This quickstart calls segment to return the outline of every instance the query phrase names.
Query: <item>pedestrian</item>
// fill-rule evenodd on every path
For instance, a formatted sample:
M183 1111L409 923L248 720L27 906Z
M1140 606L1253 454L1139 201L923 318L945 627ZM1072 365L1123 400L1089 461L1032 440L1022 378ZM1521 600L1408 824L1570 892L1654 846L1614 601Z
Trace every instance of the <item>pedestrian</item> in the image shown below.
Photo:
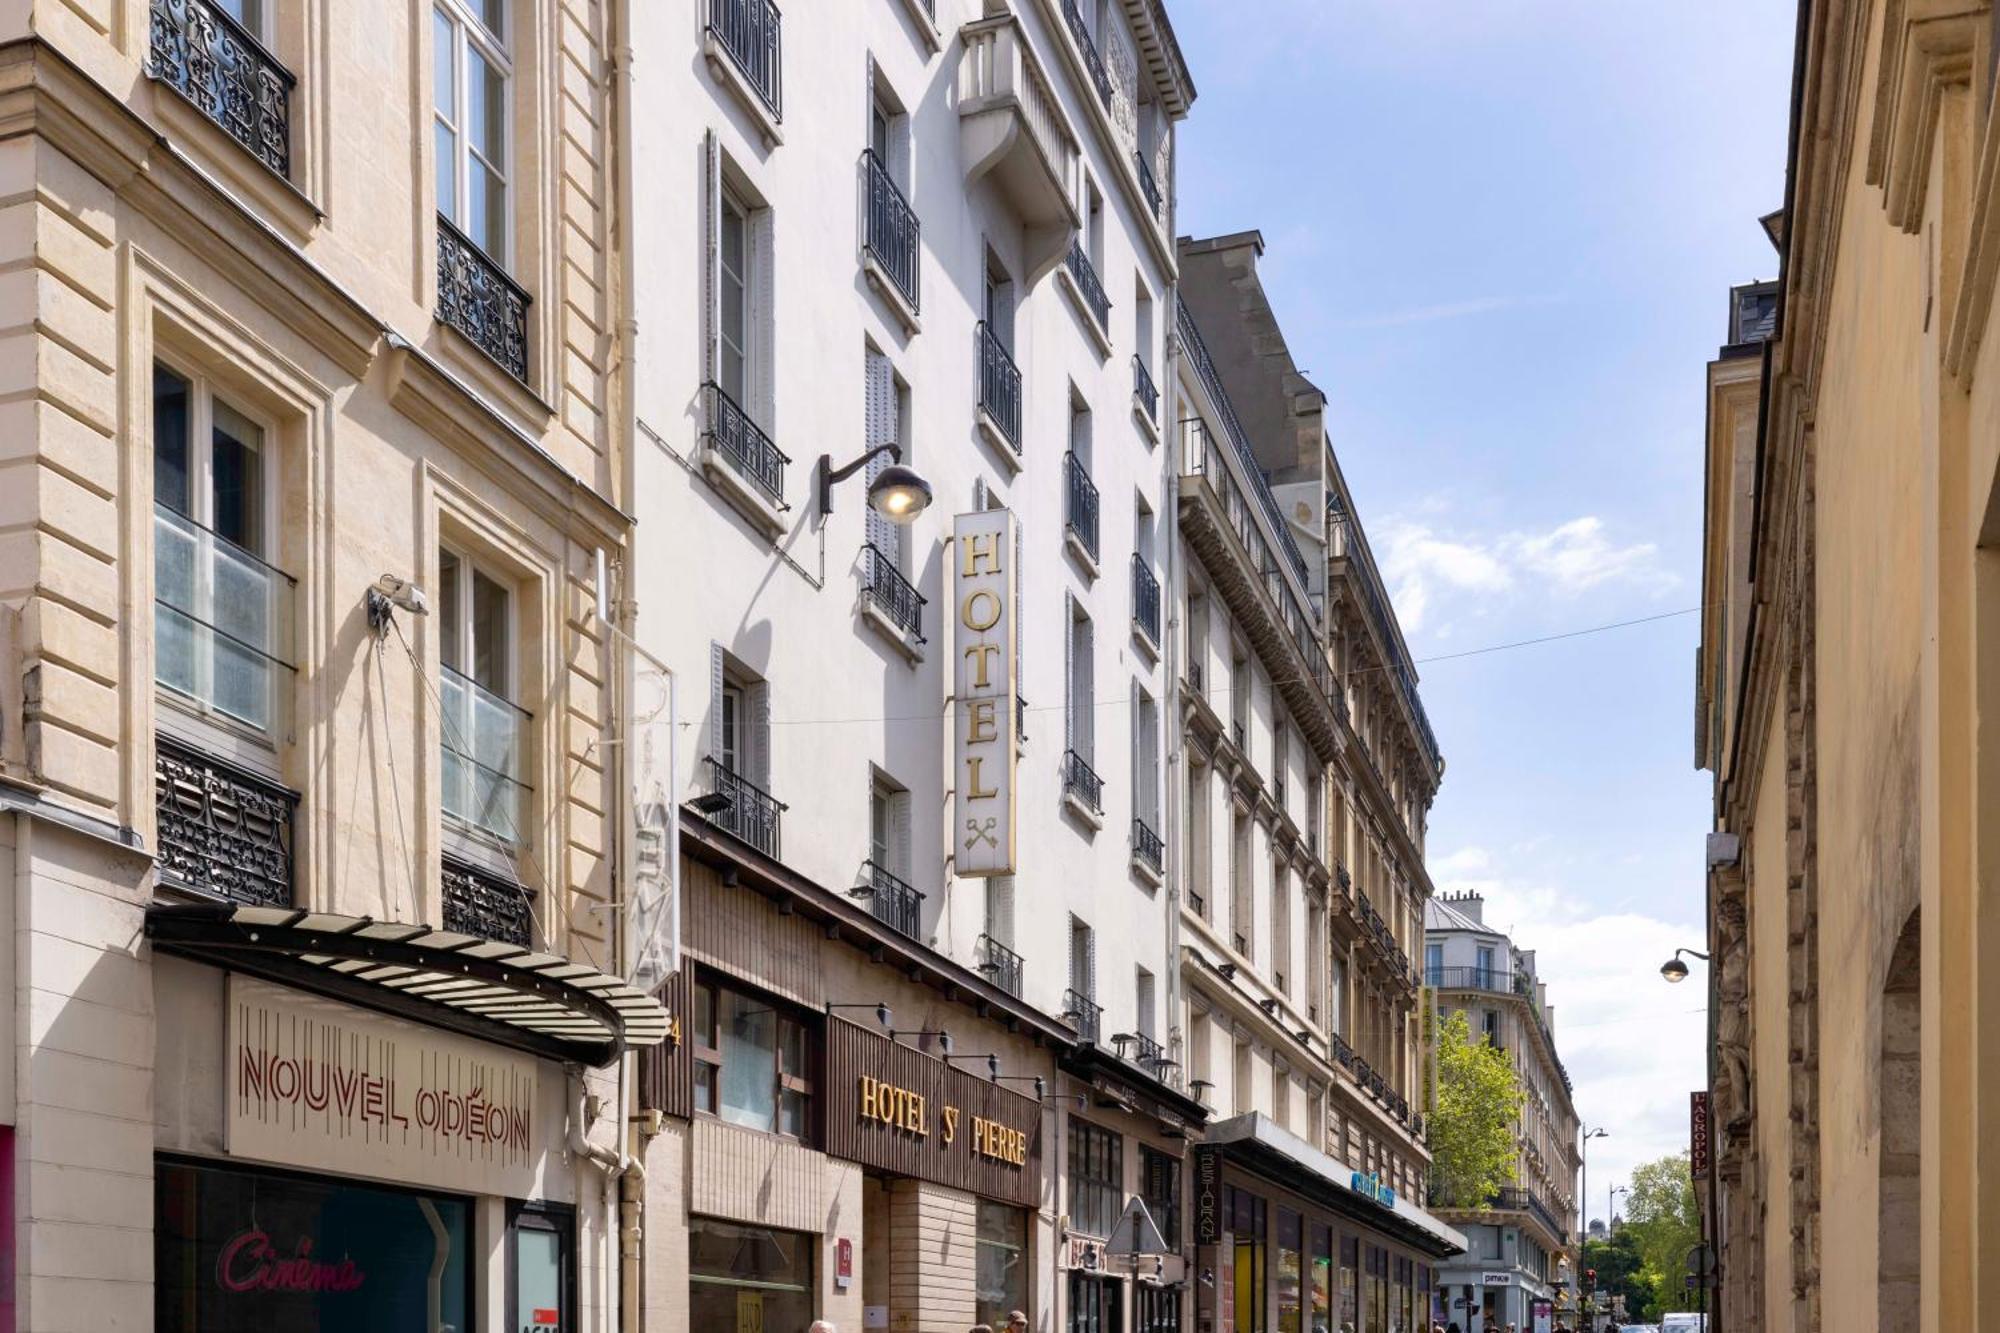
M1028 1318L1025 1313L1017 1309L1010 1312L1007 1318L1007 1328L1006 1333L1028 1333L1029 1323Z
M836 1326L829 1320L815 1320L808 1328L807 1333L837 1333Z
M992 1333L991 1326L983 1323L972 1326L969 1333Z

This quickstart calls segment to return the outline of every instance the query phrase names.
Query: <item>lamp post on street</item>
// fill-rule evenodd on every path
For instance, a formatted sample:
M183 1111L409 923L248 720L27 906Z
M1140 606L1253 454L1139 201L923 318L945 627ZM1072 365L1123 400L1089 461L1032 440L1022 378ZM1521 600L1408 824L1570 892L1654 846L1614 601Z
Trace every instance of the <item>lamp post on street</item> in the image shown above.
M1622 1194L1629 1198L1630 1188L1625 1186L1612 1186L1607 1191L1607 1239L1615 1227L1616 1214L1615 1209L1615 1198Z
M1580 1124L1580 1187L1578 1197L1580 1201L1579 1215L1579 1254L1589 1237L1588 1220L1587 1159L1589 1141L1595 1138L1608 1137L1608 1131L1602 1127L1591 1129ZM1585 1313L1580 1304L1579 1313L1587 1329L1595 1326L1594 1315ZM1607 1235L1609 1224L1607 1218Z

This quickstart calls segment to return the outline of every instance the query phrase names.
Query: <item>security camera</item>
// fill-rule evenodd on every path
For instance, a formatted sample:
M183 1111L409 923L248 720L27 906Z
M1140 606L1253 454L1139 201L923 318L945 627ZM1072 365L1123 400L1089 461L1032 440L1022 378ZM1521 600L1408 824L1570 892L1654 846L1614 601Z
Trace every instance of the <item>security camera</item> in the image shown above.
M396 575L384 573L373 585L371 590L398 608L415 615L426 615L429 611L428 598L420 585Z

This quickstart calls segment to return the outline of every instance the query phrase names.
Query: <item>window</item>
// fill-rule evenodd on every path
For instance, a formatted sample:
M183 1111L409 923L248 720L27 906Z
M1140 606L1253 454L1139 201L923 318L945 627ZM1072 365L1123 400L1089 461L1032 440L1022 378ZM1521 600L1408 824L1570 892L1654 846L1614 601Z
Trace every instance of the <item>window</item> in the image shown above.
M1085 999L1093 999L1095 994L1094 977L1094 936L1091 926L1073 915L1070 920L1070 936L1068 964L1070 989Z
M1028 1294L1030 1267L1027 1211L981 1198L977 1204L976 1259L976 1321L993 1329L1004 1328L1009 1312L1030 1308Z
M1191 1090L1205 1105L1211 1105L1206 1089L1192 1087L1196 1083L1204 1083L1212 1087L1215 1080L1210 1060L1210 1035L1211 1019L1204 1013L1191 1013L1189 1024L1189 1041L1188 1072Z
M1002 347L1011 352L1014 344L1015 287L1010 274L995 254L988 249L985 261L982 298L982 316L989 330Z
M1329 1031L1338 1036L1345 1036L1346 960L1338 952L1331 957L1329 1003L1327 1022Z
M1477 963L1475 979L1475 985L1481 989L1492 989L1494 984L1494 972L1495 950L1491 947L1482 946L1477 949Z
M290 649L292 580L268 563L275 523L271 511L274 468L266 450L266 430L211 391L204 381L155 365L153 411L156 681L193 711L268 735L278 729Z
M750 223L748 209L727 189L721 197L720 221L720 278L717 313L720 346L719 385L740 407L749 400L751 354L748 332L751 319Z
M1273 756L1271 768L1271 778L1276 801L1282 810L1285 806L1289 752L1289 729L1284 719L1277 719L1273 727Z
M1093 268L1101 273L1104 267L1104 221L1102 196L1094 181L1086 176L1083 181L1085 198L1085 234L1086 254Z
M524 745L528 715L515 705L513 596L504 582L475 565L470 556L442 547L438 555L438 631L440 638L442 812L459 825L512 844L520 841L524 824Z
M1496 1011L1489 1009L1482 1011L1482 1032L1490 1043L1499 1045L1498 1018Z
M1187 796L1188 812L1187 875L1189 907L1198 918L1208 920L1212 867L1210 837L1210 780L1208 766L1190 758Z
M1274 1062L1271 1071L1271 1100L1272 1118L1280 1128L1290 1129L1290 1103L1291 1081L1287 1067L1281 1063Z
M503 268L509 265L508 171L511 68L504 29L505 0L440 0L434 11L435 182L438 212Z
M1141 1198L1171 1252L1180 1249L1182 1159L1142 1144L1140 1148Z
M1234 815L1231 850L1231 915L1233 947L1238 954L1247 959L1252 957L1254 924L1253 879L1251 860L1251 821L1248 813L1239 809Z
M1134 321L1134 343L1139 365L1150 374L1154 363L1154 302L1143 276L1135 278Z
M1307 1118L1304 1137L1316 1148L1321 1146L1325 1133L1324 1095L1322 1090L1315 1086L1309 1090L1307 1100Z
M710 755L733 775L766 789L771 781L769 746L769 686L718 645L711 645L711 688L714 703L711 718Z
M1067 673L1067 693L1065 715L1067 747L1087 763L1094 761L1094 637L1092 623L1082 604L1072 597L1069 601L1069 618L1066 661Z
M888 357L872 346L864 348L865 401L864 410L864 450L884 445L895 445L904 464L912 463L909 441L909 387L896 373ZM904 527L863 504L865 540L886 558L898 575L907 574L908 564ZM886 452L868 460L864 477L869 485L894 461Z
M1144 1038L1153 1039L1156 1033L1156 981L1154 975L1145 967L1137 967L1135 974L1135 1023L1137 1033Z
M704 331L704 379L714 384L718 400L706 403L706 428L728 466L757 486L768 500L783 502L785 457L768 434L775 428L774 364L775 360L773 237L773 212L727 159L712 130L705 140L704 209L704 282L701 290Z
M1319 1024L1326 1013L1326 971L1324 961L1328 956L1327 933L1327 913L1323 898L1313 893L1307 901L1306 976L1306 999L1309 1022Z
M1289 973L1292 965L1291 918L1291 878L1289 869L1285 867L1274 868L1271 901L1271 973L1275 988L1281 994L1290 996Z
M265 27L265 12L263 0L215 0L218 7L254 37L270 46Z
M1124 1203L1122 1164L1122 1134L1072 1117L1068 1123L1068 1205L1072 1230L1108 1239L1122 1212Z
M1253 1057L1251 1043L1247 1040L1239 1037L1235 1043L1234 1060L1233 1098L1234 1114L1241 1115L1255 1110L1252 1082L1253 1070Z
M1248 728L1251 709L1251 697L1253 681L1247 653L1240 643L1231 643L1230 689L1233 738L1237 746L1247 754L1249 746Z
M706 979L694 986L693 1021L689 1035L694 1055L694 1109L729 1123L803 1140L808 1138L813 1087L807 1055L810 1045L804 1019L765 1000Z
M1428 984L1435 987L1442 983L1443 971L1443 947L1441 943L1426 943L1425 963Z
M817 1236L693 1217L689 1219L688 1253L690 1296L688 1327L694 1329L743 1329L743 1310L755 1309L757 1321L748 1327L775 1330L805 1329L815 1317L817 1282L813 1255L820 1242Z
M1136 679L1133 683L1134 772L1132 786L1135 816L1157 835L1159 820L1159 710L1157 702Z
M1118 1333L1121 1327L1120 1297L1125 1283L1119 1279L1089 1276L1079 1271L1072 1271L1069 1278L1069 1310L1068 1333Z
M877 772L871 778L869 798L870 860L876 865L906 879L909 873L909 792Z

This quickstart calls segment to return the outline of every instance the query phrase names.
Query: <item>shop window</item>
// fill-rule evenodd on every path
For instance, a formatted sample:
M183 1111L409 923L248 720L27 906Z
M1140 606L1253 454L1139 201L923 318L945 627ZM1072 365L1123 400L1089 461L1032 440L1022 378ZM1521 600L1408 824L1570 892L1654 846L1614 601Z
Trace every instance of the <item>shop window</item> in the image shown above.
M1311 1314L1310 1327L1314 1330L1328 1330L1332 1328L1333 1277L1333 1233L1330 1226L1316 1225L1312 1229L1310 1256L1310 1300Z
M264 427L214 393L205 380L155 365L153 417L156 681L188 712L267 739L280 728L279 706L289 670L292 580L270 564L276 527L273 505L275 472Z
M694 987L693 1025L689 1035L694 1051L694 1109L732 1124L803 1140L809 1137L813 1088L807 1054L811 1046L803 1019L764 1000L705 979Z
M525 823L525 750L530 716L512 701L517 695L514 600L509 584L462 553L441 547L438 556L438 630L440 641L442 813L456 826L512 846L522 842Z
M1299 1213L1279 1207L1276 1211L1274 1302L1276 1306L1277 1327L1282 1330L1300 1329L1302 1310L1302 1221Z
M1342 1236L1340 1243L1339 1299L1341 1327L1347 1329L1359 1329L1359 1242L1356 1236Z
M434 1327L471 1328L473 1262L470 1202L465 1199L362 1185L336 1180L161 1160L155 1172L154 1328L160 1333L265 1333L272 1329L362 1329L412 1333Z
M1141 1196L1150 1214L1170 1249L1177 1251L1180 1247L1182 1159L1144 1145L1140 1147L1141 1169Z
M786 1330L807 1328L815 1317L814 1236L694 1217L689 1225L689 1328L700 1330Z
M1079 1272L1072 1272L1069 1281L1069 1310L1068 1333L1118 1333L1122 1327L1120 1298L1123 1282L1116 1279L1088 1276Z
M1010 1312L1029 1310L1030 1255L1028 1245L1028 1215L1024 1210L981 1198L978 1204L976 1242L976 1322L996 1330L1005 1327Z
M1109 1237L1123 1210L1122 1135L1077 1119L1070 1119L1068 1140L1069 1212L1073 1230L1100 1237Z
M577 1327L574 1216L566 1209L518 1206L510 1219L507 1256L508 1272L509 1328L542 1333L571 1333Z
M1237 1324L1239 1328L1260 1330L1266 1328L1266 1273L1267 1209L1264 1199L1232 1186L1229 1199L1229 1228L1233 1241L1232 1276Z

